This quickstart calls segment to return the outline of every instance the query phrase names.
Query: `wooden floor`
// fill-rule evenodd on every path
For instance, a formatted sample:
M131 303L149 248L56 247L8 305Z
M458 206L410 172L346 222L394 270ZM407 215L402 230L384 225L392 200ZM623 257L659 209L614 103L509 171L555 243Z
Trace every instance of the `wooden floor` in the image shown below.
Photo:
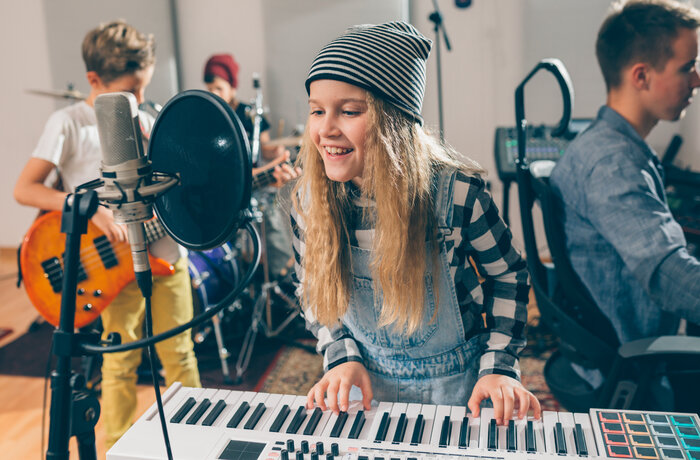
M48 439L48 433L50 394L47 394L45 436L44 446L42 449L42 417L44 390L44 379L38 378L0 375L0 456L9 459L45 459ZM13 250L0 249L0 327L13 328L13 333L0 339L0 347L21 336L38 316L28 299L24 290L16 288L16 274L15 255ZM153 388L148 386L139 386L137 415L143 413L155 400ZM104 431L99 421L96 430L98 459L105 459ZM71 442L71 458L78 458L74 438ZM48 359L47 355L35 357L44 362Z

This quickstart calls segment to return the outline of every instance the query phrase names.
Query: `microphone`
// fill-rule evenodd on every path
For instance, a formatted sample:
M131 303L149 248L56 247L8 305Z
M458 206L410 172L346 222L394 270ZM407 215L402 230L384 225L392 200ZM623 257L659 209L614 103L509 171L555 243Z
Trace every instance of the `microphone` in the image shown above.
M147 243L143 223L153 217L150 194L151 190L141 186L150 186L152 182L152 168L144 154L137 102L133 94L124 92L102 94L95 99L98 132L102 151L101 177L104 182L104 193L97 193L113 212L115 222L126 225L128 238L131 248L134 269L137 281L144 295L150 294L151 280L151 270L147 250Z

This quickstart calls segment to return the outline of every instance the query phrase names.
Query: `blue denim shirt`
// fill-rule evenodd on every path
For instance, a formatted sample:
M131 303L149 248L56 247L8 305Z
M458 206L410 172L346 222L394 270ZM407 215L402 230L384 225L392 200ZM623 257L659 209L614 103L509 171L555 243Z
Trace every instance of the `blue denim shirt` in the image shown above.
M700 323L700 263L687 252L685 239L681 227L673 218L667 204L663 183L663 171L657 155L626 120L611 108L603 106L594 122L572 142L554 169L550 178L554 191L563 202L563 220L571 263L601 309L610 319L622 343L649 336L676 334L680 317Z

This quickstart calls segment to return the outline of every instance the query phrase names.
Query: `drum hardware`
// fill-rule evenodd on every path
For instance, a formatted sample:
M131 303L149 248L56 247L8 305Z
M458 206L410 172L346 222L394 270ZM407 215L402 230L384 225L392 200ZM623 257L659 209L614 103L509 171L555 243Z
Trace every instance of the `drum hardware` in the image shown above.
M193 291L193 296L198 303L201 311L206 310L217 304L238 284L239 272L234 250L227 242L226 243L220 247L205 251L190 251L189 256L189 269ZM215 336L218 354L221 364L224 384L232 384L227 360L231 356L225 345L221 325L225 312L231 312L241 308L241 302L236 300L228 307L211 318L211 326L207 325L201 330L195 333L193 339L197 344L202 344L213 330Z
M63 90L48 90L30 89L26 89L25 92L31 94L72 100L79 101L84 100L88 97L86 95L74 89L72 84L68 84L67 89Z
M248 368L253 351L258 332L262 332L267 338L273 338L284 339L278 336L292 321L300 315L300 309L296 299L286 294L280 285L280 279L287 274L288 270L283 270L278 279L273 281L270 277L266 240L266 232L264 219L262 219L262 212L258 209L256 200L252 199L251 213L261 218L255 220L259 226L262 244L260 265L263 277L263 282L255 293L256 296L251 318L251 323L244 337L235 367L236 375L235 384L241 384L243 374ZM290 310L282 321L277 325L273 326L272 309L272 295L282 300ZM291 341L284 341L290 345L301 347L315 353L314 347L301 344Z

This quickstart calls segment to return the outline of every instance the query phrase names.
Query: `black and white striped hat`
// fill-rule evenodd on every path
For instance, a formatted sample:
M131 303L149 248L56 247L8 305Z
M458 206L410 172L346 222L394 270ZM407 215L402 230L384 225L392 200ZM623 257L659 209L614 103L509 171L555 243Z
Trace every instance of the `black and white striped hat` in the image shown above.
M397 107L422 125L421 109L425 90L425 77L426 63L431 47L432 42L411 25L404 22L389 22L384 24L355 26L323 48L312 63L306 82L307 94L312 81L324 79L338 80L363 88L381 97Z

